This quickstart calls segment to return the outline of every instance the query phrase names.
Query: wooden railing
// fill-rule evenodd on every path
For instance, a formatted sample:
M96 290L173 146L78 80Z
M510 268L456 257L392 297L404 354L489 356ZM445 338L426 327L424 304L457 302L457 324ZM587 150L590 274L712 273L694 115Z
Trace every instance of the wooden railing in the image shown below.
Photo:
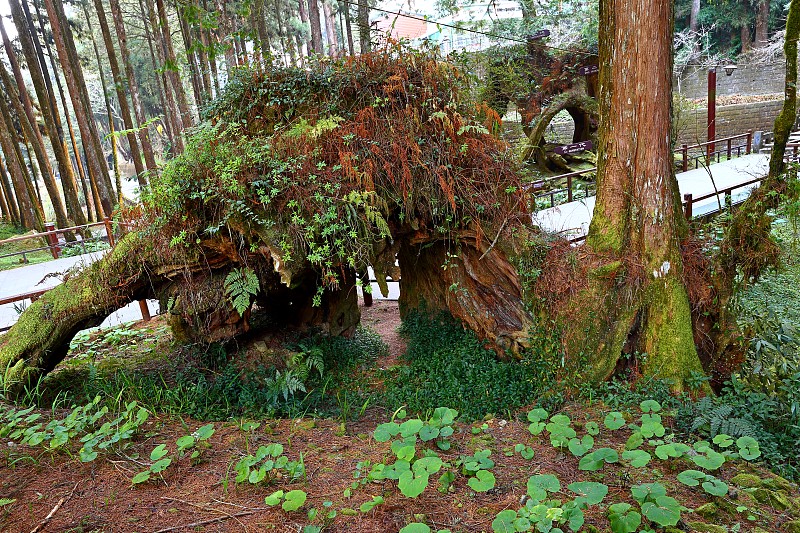
M534 193L534 199L550 197L550 207L555 207L555 195L561 193L567 192L567 202L571 202L574 200L573 183L573 178L597 171L596 167L592 168L573 172L565 174L542 179L530 183L525 186L525 189ZM547 184L559 181L564 179L567 180L566 188L553 189L545 192L536 194L536 191L546 188ZM584 197L589 197L589 188L587 186Z
M83 239L72 242L64 243L69 246L84 245L88 242L107 240L112 248L115 244L115 238L113 229L114 225L121 227L129 227L126 223L113 222L108 217L100 222L60 229L56 229L52 223L45 224L47 231L0 240L0 246L7 244L34 239L42 239L48 242L47 246L29 249L0 256L1 257L8 257L16 255L23 255L37 251L49 250L55 260L61 256L62 244L59 240L58 234L84 231L96 227L104 226L105 235L97 238L89 239ZM35 301L50 289L48 288L30 291L0 298L0 305L14 303L26 300ZM139 304L144 322L151 318L146 301L141 300ZM11 328L5 327L0 327L0 333Z
M695 169L699 167L700 159L705 160L706 164L713 162L716 155L716 162L720 162L720 158L722 154L726 155L727 160L731 159L735 150L736 156L742 156L742 149L746 155L752 152L753 131L747 133L694 145L683 144L681 148L674 152L682 154L682 171L685 172L689 170L689 159L693 160ZM700 155L690 156L690 152L699 152ZM717 145L723 145L724 149L716 150ZM737 144L734 145L734 141L742 141Z
M53 223L45 223L46 231L33 234L19 236L3 240L0 240L0 246L22 241L36 239L42 239L48 243L47 246L28 249L1 255L0 258L11 257L17 255L23 255L38 251L49 250L55 259L60 258L62 246L58 238L58 234L74 232L81 232L96 227L102 226L105 228L106 238L110 246L114 246L114 238L112 222L109 218L105 218L102 222L93 223L65 228L56 229ZM83 245L85 250L85 243L103 239L102 238L80 239L73 242L65 243L68 245Z
M683 172L688 172L690 159L694 161L694 168L699 168L700 160L713 161L715 155L717 163L724 154L728 160L752 152L753 134L751 130L746 133L695 145L688 145L684 144L673 153L681 155L681 168ZM534 199L549 198L550 207L555 207L556 203L555 196L562 193L566 193L566 202L573 202L576 198L576 192L573 187L574 178L590 173L596 172L596 167L541 179L532 182L526 185L525 189L534 194ZM800 143L790 144L786 148L793 148L794 161L798 161L798 151ZM548 190L548 185L562 181L566 179L566 186ZM583 191L586 198L590 195L590 186ZM718 146L722 146L722 149L714 150Z

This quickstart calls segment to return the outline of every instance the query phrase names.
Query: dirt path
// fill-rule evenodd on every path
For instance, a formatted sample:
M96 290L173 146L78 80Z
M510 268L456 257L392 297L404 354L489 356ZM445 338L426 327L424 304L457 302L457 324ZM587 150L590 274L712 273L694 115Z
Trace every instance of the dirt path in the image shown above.
M378 358L377 365L382 370L398 364L398 359L406 351L406 342L399 333L401 322L399 311L399 302L391 300L374 300L373 305L369 307L361 306L362 324L377 332L389 348L388 356Z

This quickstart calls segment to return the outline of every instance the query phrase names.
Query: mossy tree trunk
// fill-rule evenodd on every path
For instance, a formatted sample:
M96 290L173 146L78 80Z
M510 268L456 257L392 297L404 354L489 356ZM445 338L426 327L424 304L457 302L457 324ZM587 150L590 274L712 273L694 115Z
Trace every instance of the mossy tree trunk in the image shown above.
M0 388L15 392L53 369L67 354L71 339L81 330L98 325L112 312L136 300L159 298L167 313L175 338L180 342L210 343L228 340L248 331L252 313L264 313L280 332L288 328L300 330L312 328L334 335L348 336L353 333L360 320L354 271L343 272L338 287L326 290L319 302L315 302L319 279L309 264L293 265L291 271L266 247L241 257L230 242L220 238L203 241L197 248L185 249L181 245L167 250L155 248L146 237L131 233L121 240L108 255L46 293L29 306L9 332L0 337ZM252 268L258 279L260 290L246 311L240 314L233 306L224 281L232 269Z
M445 310L461 321L502 356L518 356L522 349L529 346L531 319L524 305L519 276L507 253L484 238L479 240L474 232L464 232L457 240L436 240L422 233L401 241L398 256L401 274L400 303L401 318L413 310L423 310L429 313Z
M587 240L588 251L595 259L594 270L590 271L587 288L578 295L571 310L581 317L585 326L572 331L572 352L588 349L591 359L590 378L597 381L611 377L623 354L648 354L637 362L642 374L672 379L676 389L682 389L693 371L703 371L694 342L690 306L682 275L683 268L679 243L687 231L671 160L670 129L671 119L672 3L665 0L648 3L632 0L600 0L600 115L597 200Z

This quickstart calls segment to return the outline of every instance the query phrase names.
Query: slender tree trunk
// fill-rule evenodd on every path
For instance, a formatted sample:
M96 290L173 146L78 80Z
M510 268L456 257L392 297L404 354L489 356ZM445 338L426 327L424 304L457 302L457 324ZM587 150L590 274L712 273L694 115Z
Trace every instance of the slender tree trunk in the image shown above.
M191 79L191 83L196 103L200 108L206 101L206 96L204 92L202 78L198 61L196 48L191 31L189 23L189 16L188 12L189 6L185 6L182 11L176 3L176 8L179 14L178 19Z
M166 69L161 69L162 75L162 81L164 89L165 101L167 105L165 109L165 116L170 123L170 127L173 137L173 145L177 153L183 152L184 145L181 133L183 129L180 112L176 101ZM164 43L163 34L158 21L156 12L153 8L152 4L148 4L149 9L150 25L156 32L156 44L157 58L159 65L166 65L166 53Z
M6 87L6 92L11 102L23 133L33 147L34 152L41 168L43 168L45 185L53 207L57 224L61 227L69 227L67 215L45 147L43 138L39 130L25 83L18 63L3 25L0 20L0 34L3 40L5 49L15 77L17 89L15 92L12 80L2 63L0 63L0 80ZM32 46L29 35L23 25L23 31L20 35L28 36L27 43ZM38 61L34 64L38 67ZM36 71L35 66L32 71ZM41 80L41 71L39 75Z
M172 42L164 0L156 0L159 20L159 24L165 55L167 77L174 93L181 117L182 129L190 127L193 123L193 118L191 114L183 85L177 67L177 61Z
M306 7L306 0L298 0L298 6L300 19L302 23L310 29L310 25L308 13ZM310 55L313 53L314 49L313 43L313 39L306 41L306 46L307 54Z
M153 69L156 74L155 76L157 92L162 111L166 115L169 110L166 101L165 92L166 78L162 71L160 74L157 69L159 64L157 60L150 27L151 20L144 6L144 0L139 0L140 13L150 56L151 64ZM169 117L165 117L163 122L167 138L171 144L174 144L172 122Z
M701 5L700 4L700 0L692 0L690 15L690 22L689 27L692 32L698 32L698 17Z
M785 67L785 84L784 103L780 114L776 119L774 127L774 142L770 161L768 178L775 181L781 176L785 169L784 153L787 142L796 119L798 41L800 37L800 0L792 0L790 4L787 19L784 45Z
M103 93L104 102L108 124L109 134L109 142L112 153L113 168L115 179L116 193L117 201L121 201L122 196L121 181L121 173L118 154L117 145L118 140L115 134L115 125L112 107L110 101L109 90L97 42L92 26L88 8L86 3L82 3L84 14L92 43ZM97 176L91 170L88 166L90 187L94 199L96 203L96 212L99 220L106 215L110 216L111 212L106 214L102 213L102 205L98 204ZM76 153L76 155L79 159L81 156Z
M194 28L195 36L195 40L199 40L201 44L199 48L199 57L203 82L207 96L210 99L216 95L212 85L211 68L211 57L213 57L213 52L211 53L210 46L211 40L209 36L209 30L203 28L202 24L197 23ZM195 7L198 13L200 12L200 7L195 0ZM267 49L269 49L268 45L269 41L267 36ZM263 22L263 12L262 17Z
M673 379L674 389L683 389L692 371L703 372L694 341L690 303L682 278L682 259L679 244L687 231L672 161L670 133L671 118L673 13L671 0L600 0L600 117L597 190L597 199L586 245L600 262L595 271L589 273L589 290L578 299L586 304L580 311L589 325L586 330L578 327L571 343L587 348L585 339L592 339L594 344L589 375L596 380L606 379L614 372L622 353L629 353L644 375ZM647 358L636 360L636 354L646 354Z
M146 123L147 121L142 108L139 89L134 70L130 60L130 54L127 43L127 36L118 0L110 0L111 9L118 40L121 55L134 112L136 118L139 142L148 172L157 173L157 166ZM145 174L141 172L138 176L140 187L145 190L148 186L148 181Z
M86 204L87 221L92 223L93 219L92 212L94 201L94 197L88 194L86 183L87 179L87 174L83 164L81 155L79 151L76 136L67 102L65 92L59 74L56 60L48 39L43 37L46 47L53 75L55 79L60 101L63 109L72 148L75 160L75 166L79 172L76 177L80 180ZM46 35L43 16L38 3L34 3L39 23L39 28L42 35Z
M12 15L18 31L18 35L28 67L28 71L34 86L45 127L59 170L61 185L66 203L66 218L69 225L84 225L87 221L80 204L77 189L77 183L67 147L53 88L34 24L27 3L16 0L10 0ZM58 192L57 185L53 189L47 188L53 202L52 190Z
M15 226L21 226L20 213L12 187L8 177L8 173L1 157L0 160L0 190L0 201L10 223ZM0 147L1 152L3 147Z
M755 34L754 45L756 48L766 46L768 40L768 25L770 6L770 0L760 0L757 13L755 27Z
M330 4L326 1L323 0L323 11L325 20L328 45L329 45L328 54L333 57L337 56L339 52L338 36L337 36L335 20Z
M340 10L344 13L345 23L345 30L349 53L351 56L355 55L355 51L353 38L351 21L350 6L348 3L343 2L339 1Z
M31 195L32 189L28 185L30 181L18 143L13 137L14 127L12 118L5 98L0 98L0 147L5 157L19 210L19 215L22 226L26 228L42 230L44 226L44 221L40 205L36 199L35 193ZM0 82L0 86L5 85L5 82Z
M749 27L747 24L743 24L740 29L741 53L745 53L751 48L752 42L751 32Z
M358 23L360 47L360 53L369 53L371 50L370 25L369 18L369 7L368 0L358 0Z
M92 172L97 178L98 188L103 204L104 212L109 213L113 211L111 182L101 145L96 123L94 122L90 99L85 85L83 73L77 54L72 34L60 0L44 0L53 33L53 37L63 70L81 134L81 138L89 156L87 163L90 167Z
M98 22L103 39L118 101L120 114L126 131L126 137L128 141L135 170L138 178L144 176L146 169L136 132L136 128L128 101L126 92L130 92L130 82L122 73L119 64L107 19L104 10L102 0L94 0ZM117 193L122 197L122 192L118 190Z
M267 59L270 53L271 45L265 19L264 6L265 0L255 0L252 14L253 20L252 24L256 31L258 38L258 43L257 50L260 52L263 59Z
M315 54L323 54L324 52L319 5L317 0L308 0L308 15L310 24L312 49Z

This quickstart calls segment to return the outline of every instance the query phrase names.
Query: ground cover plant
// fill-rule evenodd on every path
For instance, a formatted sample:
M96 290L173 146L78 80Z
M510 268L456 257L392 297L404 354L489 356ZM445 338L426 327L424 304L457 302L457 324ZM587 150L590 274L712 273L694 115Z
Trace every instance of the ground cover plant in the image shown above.
M341 430L339 422L330 419L264 420L239 419L207 424L166 416L152 416L135 404L124 407L127 422L110 420L99 399L72 409L48 411L5 407L0 427L5 465L0 482L4 495L3 527L15 530L33 527L60 498L65 500L49 526L66 531L105 531L120 523L124 531L152 531L173 527L200 527L206 530L291 525L304 531L611 531L615 533L678 531L675 527L698 531L790 531L800 525L800 494L794 484L750 464L762 460L757 440L720 434L710 440L680 438L670 410L651 399L617 412L601 403L569 404L554 414L541 408L522 410L519 418L488 418L473 423L461 422L458 410L441 406L416 417L405 409L375 411ZM68 432L68 439L30 438L42 428ZM68 484L38 473L55 470ZM99 453L88 455L83 452L90 441ZM132 498L139 502L132 510L127 504ZM125 435L125 423L136 426Z

